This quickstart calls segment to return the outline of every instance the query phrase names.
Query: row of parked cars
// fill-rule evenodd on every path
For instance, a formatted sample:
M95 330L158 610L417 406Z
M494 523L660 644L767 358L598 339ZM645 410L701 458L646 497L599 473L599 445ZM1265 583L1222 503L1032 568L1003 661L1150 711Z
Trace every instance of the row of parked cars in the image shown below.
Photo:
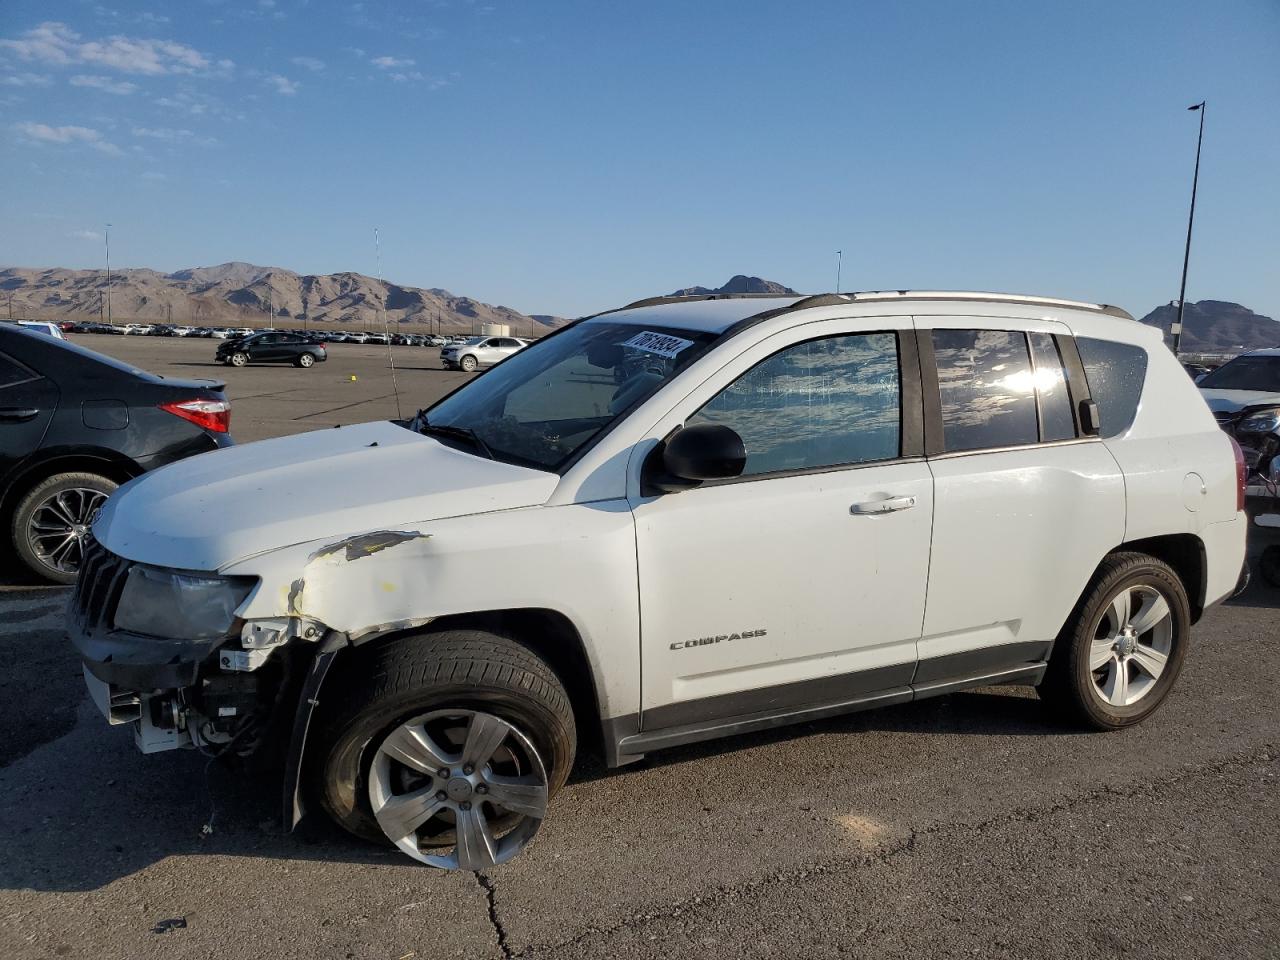
M63 321L47 324L64 332L95 334L191 338L207 338L227 340L250 336L259 333L282 333L313 338L320 342L439 347L465 343L472 338L462 335L430 335L399 333L390 335L363 331L328 331L295 329L218 327L136 323L114 325L95 321Z

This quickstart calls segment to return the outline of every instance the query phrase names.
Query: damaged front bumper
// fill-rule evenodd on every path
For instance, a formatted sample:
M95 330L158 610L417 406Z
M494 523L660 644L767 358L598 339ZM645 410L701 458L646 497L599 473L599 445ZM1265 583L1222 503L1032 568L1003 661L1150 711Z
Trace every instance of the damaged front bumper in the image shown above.
M114 614L131 567L137 566L94 543L89 550L68 611L68 636L81 658L85 682L91 697L109 724L132 726L136 747L145 753L192 747L210 754L253 757L258 767L279 766L285 773L286 819L291 827L302 813L297 788L305 737L319 687L336 652L348 643L346 636L327 630L323 624L300 616L235 622L225 635L210 639L184 640L144 635L115 627Z

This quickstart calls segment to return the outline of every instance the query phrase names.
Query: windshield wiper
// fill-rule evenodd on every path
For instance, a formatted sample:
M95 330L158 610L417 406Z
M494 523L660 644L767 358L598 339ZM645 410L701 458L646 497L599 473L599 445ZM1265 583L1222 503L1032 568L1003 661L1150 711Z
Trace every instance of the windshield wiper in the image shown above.
M498 459L486 442L472 429L453 425L436 425L430 424L425 416L419 416L418 431L425 435L436 435L466 440L488 458L492 460Z

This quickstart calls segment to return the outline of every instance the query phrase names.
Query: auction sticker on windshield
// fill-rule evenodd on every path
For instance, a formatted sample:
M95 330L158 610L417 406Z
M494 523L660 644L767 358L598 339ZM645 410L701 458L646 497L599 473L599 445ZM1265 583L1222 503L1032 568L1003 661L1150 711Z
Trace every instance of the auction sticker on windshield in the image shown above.
M683 350L693 345L693 341L686 340L678 337L645 331L624 342L621 346L636 349L669 359L674 357Z

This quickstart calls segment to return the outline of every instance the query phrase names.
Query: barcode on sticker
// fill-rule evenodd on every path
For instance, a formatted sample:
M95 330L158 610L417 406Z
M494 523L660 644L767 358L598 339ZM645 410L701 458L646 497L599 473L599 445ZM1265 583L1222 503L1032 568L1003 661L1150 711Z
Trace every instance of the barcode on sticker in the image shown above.
M685 349L693 345L693 341L686 340L678 337L645 331L624 342L622 346L636 349L666 358L672 358Z

